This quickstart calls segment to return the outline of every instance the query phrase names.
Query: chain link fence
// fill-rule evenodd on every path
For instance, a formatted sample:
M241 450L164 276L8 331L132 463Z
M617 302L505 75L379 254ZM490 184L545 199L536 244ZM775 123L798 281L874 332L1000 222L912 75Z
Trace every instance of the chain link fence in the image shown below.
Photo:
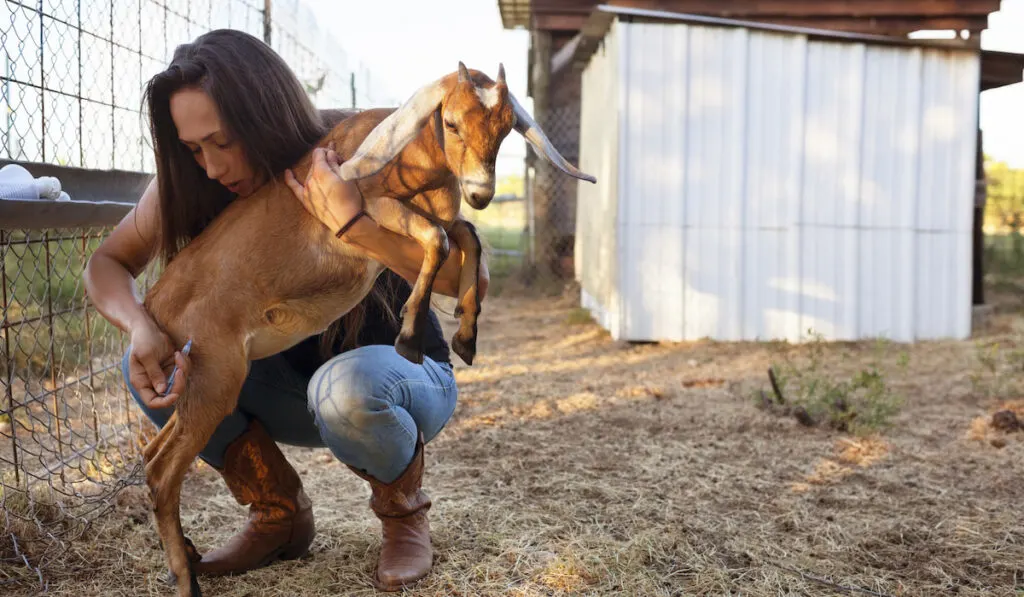
M525 291L559 291L574 281L574 257L578 182L535 154L527 144L526 155L500 154L497 166L498 178L495 198L487 209L479 212L464 205L461 213L476 225L484 243L493 285L497 293L510 286ZM549 78L546 91L534 95L535 118L559 152L572 164L579 165L579 151L581 75L579 70L563 69ZM505 143L519 138L515 132Z
M89 523L112 508L112 498L125 486L143 482L139 453L152 426L144 424L124 386L119 365L126 346L124 336L91 307L82 288L81 273L90 254L106 234L106 227L0 231L0 255L4 256L0 279L4 303L1 341L5 357L0 364L0 509L3 513L0 562L23 565L12 569L9 581L37 577L42 583L42 572L87 528ZM146 290L148 275L140 278L140 291Z
M520 268L514 271L515 278L525 286L543 290L559 290L574 280L574 256L578 181L556 169L553 165L541 158L528 145L522 181L523 195L523 214L525 230L524 256ZM572 164L579 165L579 148L581 73L577 70L566 68L545 77L544 90L539 90L540 84L534 81L534 112L536 120L560 153Z
M48 163L83 168L154 172L154 166L141 104L144 82L166 67L177 45L190 41L209 29L237 28L264 39L289 63L319 106L337 108L376 105L380 100L369 72L360 65L349 66L346 54L318 24L309 9L297 0L183 0L160 2L153 0L41 0L34 2L5 1L0 12L0 40L3 44L0 99L5 122L0 125L0 155L11 160Z
M119 365L128 339L94 310L85 295L81 275L89 256L131 205L71 226L55 217L69 204L41 204L31 221L0 218L0 290L3 296L0 368L0 594L12 583L45 583L45 575L92 522L111 509L121 488L144 483L140 451L154 430L137 409L124 385ZM0 163L16 162L29 169L60 166L113 179L119 171L141 176L155 172L142 97L144 81L167 66L176 46L215 28L234 28L264 39L289 63L319 108L363 107L394 102L364 66L349 63L345 52L318 24L309 9L298 0L6 0L0 4L0 109ZM143 293L156 272L139 277L139 293Z

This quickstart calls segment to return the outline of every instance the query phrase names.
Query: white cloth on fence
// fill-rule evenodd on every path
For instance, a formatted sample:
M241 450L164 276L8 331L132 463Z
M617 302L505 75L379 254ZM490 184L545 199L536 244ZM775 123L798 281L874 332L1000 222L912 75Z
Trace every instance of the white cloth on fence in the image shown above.
M47 176L37 178L32 176L30 172L18 164L10 164L0 169L0 200L33 200L56 201L70 201L69 195L62 190L60 181L56 178Z

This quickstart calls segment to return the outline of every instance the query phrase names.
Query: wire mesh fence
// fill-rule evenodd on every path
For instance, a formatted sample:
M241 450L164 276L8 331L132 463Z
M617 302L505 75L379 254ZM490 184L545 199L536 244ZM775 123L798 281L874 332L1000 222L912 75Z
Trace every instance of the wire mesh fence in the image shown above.
M110 229L104 227L70 229L0 230L0 254L3 260L0 283L5 306L0 336L4 357L0 365L0 528L0 562L22 565L20 570L10 568L14 578L42 577L42 571L99 516L111 510L114 496L125 486L143 483L139 450L153 426L143 420L124 387L119 364L127 342L121 333L96 312L85 296L81 275L89 256ZM143 293L151 276L143 275L138 284Z
M110 510L121 488L142 483L141 448L152 430L125 389L119 365L128 340L90 305L80 277L86 262L117 219L96 221L85 227L67 228L41 217L28 227L0 221L0 285L3 295L0 368L0 593L9 582L44 582L45 573L92 522ZM0 4L0 115L0 159L28 166L38 163L95 171L125 171L150 174L155 171L142 97L144 81L166 67L177 46L218 27L242 30L267 41L293 69L319 108L363 107L394 102L365 67L349 63L345 53L299 0L6 0ZM138 280L142 294L155 273L151 271Z
M574 259L578 181L555 168L552 164L535 154L531 148L527 153L524 186L529 243L529 249L521 276L528 284L540 281L555 284L556 288L574 279ZM535 118L560 154L572 164L579 164L579 144L581 79L579 71L564 69L548 79L543 93L539 93L535 81Z
M268 41L293 69L319 106L337 108L374 105L383 100L369 71L360 65L348 65L347 55L317 23L310 10L298 0L62 0L4 1L0 10L0 39L4 48L0 76L0 103L5 121L0 124L0 156L16 161L41 162L83 168L154 172L154 168L141 101L144 82L167 66L177 45L190 41L209 29L228 28L241 30Z

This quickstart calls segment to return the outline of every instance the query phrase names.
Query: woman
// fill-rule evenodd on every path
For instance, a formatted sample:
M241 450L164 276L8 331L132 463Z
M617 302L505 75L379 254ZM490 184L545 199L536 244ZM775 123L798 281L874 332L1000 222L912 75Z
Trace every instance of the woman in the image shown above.
M422 367L408 362L393 350L400 323L396 318L419 271L424 253L415 241L386 231L361 214L361 199L354 184L342 182L328 167L338 156L319 149L305 187L288 172L287 183L309 211L333 230L347 229L338 241L355 244L390 268L379 278L371 296L327 331L277 355L252 363L235 412L222 422L200 456L220 473L239 504L251 506L246 526L220 548L202 556L195 571L209 575L237 573L306 554L314 536L314 518L300 479L275 443L328 448L371 486L370 507L381 520L383 539L375 578L380 589L395 590L428 574L433 559L427 519L430 499L420 490L424 444L437 435L454 412L457 395L448 348L434 312L430 313ZM134 278L156 257L168 262L232 200L249 196L298 161L346 114L338 111L318 113L289 67L260 40L239 31L218 29L176 49L171 65L148 82L145 92L158 171L137 205L91 256L84 275L87 292L101 314L132 338L122 363L125 380L140 407L158 427L166 423L189 374L188 358L175 348L135 295ZM454 245L433 289L456 297L462 256ZM166 378L175 363L181 371L169 389ZM485 267L479 284L483 295L488 281Z

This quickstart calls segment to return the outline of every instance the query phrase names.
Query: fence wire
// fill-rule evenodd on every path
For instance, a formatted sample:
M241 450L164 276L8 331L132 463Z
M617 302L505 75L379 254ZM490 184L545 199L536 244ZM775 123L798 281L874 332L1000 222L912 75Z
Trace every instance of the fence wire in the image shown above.
M97 313L85 296L81 275L89 256L109 230L105 228L80 229L0 230L0 290L4 303L0 342L4 357L0 363L0 524L0 562L21 564L36 577L97 518L111 509L113 496L125 486L142 483L140 449L152 428L140 415L122 381L120 361L127 345L122 333ZM144 293L149 276L141 276L139 289Z
M19 582L44 583L46 572L93 521L110 511L121 488L144 483L140 450L154 430L127 393L119 365L128 340L90 305L80 277L86 262L115 222L84 229L59 229L42 218L31 230L0 228L3 306L0 366L0 587ZM264 39L290 65L319 108L348 108L394 103L366 68L354 63L299 0L7 0L0 4L0 116L0 160L25 164L40 163L84 169L155 173L142 92L146 80L167 66L176 47L212 29L233 28ZM153 273L140 277L139 292L143 294Z
M384 99L368 70L359 64L349 65L346 53L318 23L310 10L298 0L77 0L4 1L0 13L0 41L4 47L0 75L0 104L5 122L0 123L0 156L14 161L39 162L75 167L150 172L155 170L141 99L144 82L167 66L176 47L214 28L239 29L265 40L283 57L310 92L317 106L339 108L374 105Z
M535 154L531 148L527 155L525 184L530 250L522 273L527 282L539 279L560 284L574 280L574 259L578 181L556 169L552 164ZM575 165L579 165L579 151L581 72L571 69L564 69L550 77L543 100L544 105L536 113L538 123L556 148L566 160Z

